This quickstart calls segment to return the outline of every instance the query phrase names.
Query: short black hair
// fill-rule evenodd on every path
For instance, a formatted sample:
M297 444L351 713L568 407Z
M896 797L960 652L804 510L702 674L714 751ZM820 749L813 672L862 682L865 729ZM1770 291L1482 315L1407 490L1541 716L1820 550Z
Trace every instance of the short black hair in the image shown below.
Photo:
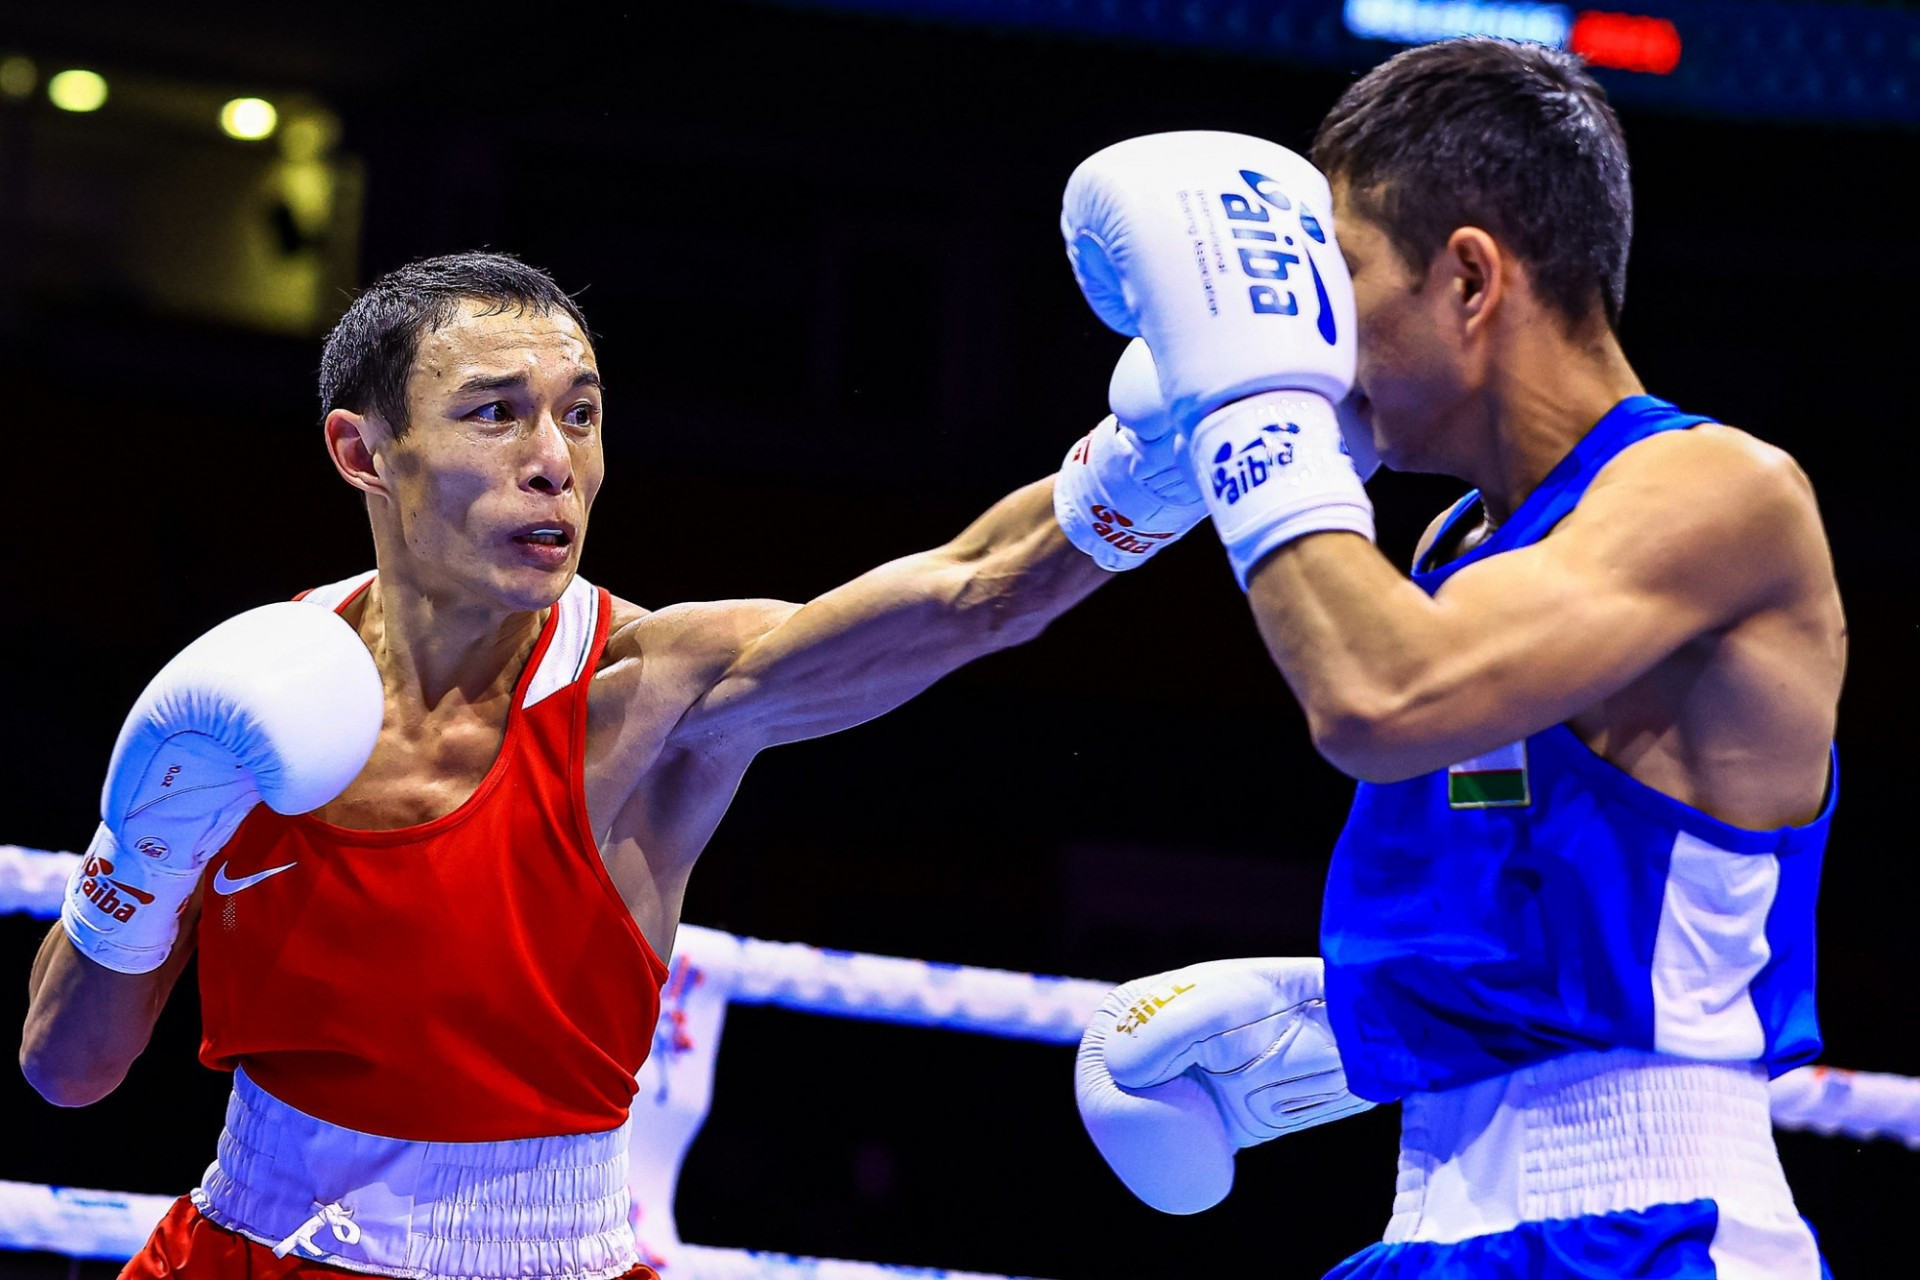
M489 304L492 315L512 309L548 314L563 310L591 340L581 308L546 272L501 252L468 252L416 260L379 277L356 298L325 339L319 374L322 419L336 408L379 415L398 435L407 429L406 385L422 336L448 323L465 300Z
M1617 328L1624 303L1626 263L1632 232L1632 194L1624 136L1604 91L1576 56L1538 44L1469 36L1416 47L1393 56L1351 84L1317 129L1311 157L1329 178L1347 181L1350 202L1377 223L1414 271L1423 272L1456 228L1478 225L1502 241L1525 263L1536 294L1577 326L1599 302L1610 328Z

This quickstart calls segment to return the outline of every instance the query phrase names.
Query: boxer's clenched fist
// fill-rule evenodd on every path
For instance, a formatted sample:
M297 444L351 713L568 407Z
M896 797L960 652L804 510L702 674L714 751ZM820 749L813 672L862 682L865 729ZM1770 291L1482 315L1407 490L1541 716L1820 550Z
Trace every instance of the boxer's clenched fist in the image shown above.
M187 646L157 674L137 700L116 741L102 791L102 822L70 881L60 917L67 936L83 955L121 973L148 973L165 961L176 939L179 918L206 864L257 802L285 813L303 813L332 799L354 779L372 751L382 720L381 678L365 645L345 621L316 605L287 602L255 608L223 622Z
M1319 958L1262 958L1206 962L1123 984L1109 994L1083 1035L1077 1059L1077 1100L1086 1129L1110 1167L1140 1199L1163 1212L1186 1214L1209 1208L1225 1197L1232 1185L1236 1150L1367 1109L1374 1105L1350 1094L1325 1010L1323 968Z

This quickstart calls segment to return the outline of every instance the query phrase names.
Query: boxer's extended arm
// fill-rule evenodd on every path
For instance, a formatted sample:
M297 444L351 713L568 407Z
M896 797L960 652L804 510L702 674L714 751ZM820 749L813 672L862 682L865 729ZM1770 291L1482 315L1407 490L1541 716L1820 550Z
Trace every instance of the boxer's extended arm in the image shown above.
M120 973L83 957L58 923L49 932L34 960L29 983L29 1009L18 1059L26 1079L44 1098L58 1106L85 1106L108 1095L121 1083L135 1058L145 1049L161 1011L193 951L191 944L176 945L160 967L145 973ZM192 939L199 911L197 893L180 921L183 938Z
M746 751L823 735L862 723L904 702L953 670L987 653L1026 641L1112 575L1066 539L1055 517L1052 479L1025 486L1001 500L945 546L889 562L805 604L767 612L765 628L746 638L683 718L674 736L688 746L717 738Z
M1572 513L1542 542L1462 568L1431 597L1404 577L1364 538L1336 533L1297 539L1265 558L1250 576L1249 600L1270 653L1308 716L1316 743L1329 760L1353 776L1386 782L1441 768L1562 722L1626 686L1688 642L1771 606L1788 604L1815 582L1829 558L1811 489L1790 458L1734 430L1710 426L1662 435L1636 445L1607 466Z

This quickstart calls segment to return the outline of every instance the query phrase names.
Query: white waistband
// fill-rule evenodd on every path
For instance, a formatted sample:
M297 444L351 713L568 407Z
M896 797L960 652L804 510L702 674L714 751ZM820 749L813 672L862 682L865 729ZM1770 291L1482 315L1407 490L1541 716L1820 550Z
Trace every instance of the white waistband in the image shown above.
M1758 1225L1780 1224L1804 1235L1773 1143L1766 1076L1757 1064L1690 1061L1627 1050L1577 1053L1444 1092L1411 1095L1403 1100L1402 1139L1396 1200L1384 1241L1453 1242L1530 1222L1645 1209L1655 1205L1713 1199L1724 1217Z
M632 1203L626 1175L629 1125L599 1133L477 1143L415 1142L381 1137L330 1124L277 1100L236 1069L218 1154L191 1198L205 1217L275 1250L357 1271L417 1280L498 1280L527 1276L603 1280L631 1269L639 1260L629 1217Z

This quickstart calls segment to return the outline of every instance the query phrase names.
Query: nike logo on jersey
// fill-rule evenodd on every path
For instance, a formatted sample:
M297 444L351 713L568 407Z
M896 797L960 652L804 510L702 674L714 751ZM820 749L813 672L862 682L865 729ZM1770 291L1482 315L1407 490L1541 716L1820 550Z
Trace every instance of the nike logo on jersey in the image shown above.
M225 863L216 870L212 886L216 893L223 895L231 895L253 886L271 877L294 867L296 863L291 863L238 878L228 878Z

